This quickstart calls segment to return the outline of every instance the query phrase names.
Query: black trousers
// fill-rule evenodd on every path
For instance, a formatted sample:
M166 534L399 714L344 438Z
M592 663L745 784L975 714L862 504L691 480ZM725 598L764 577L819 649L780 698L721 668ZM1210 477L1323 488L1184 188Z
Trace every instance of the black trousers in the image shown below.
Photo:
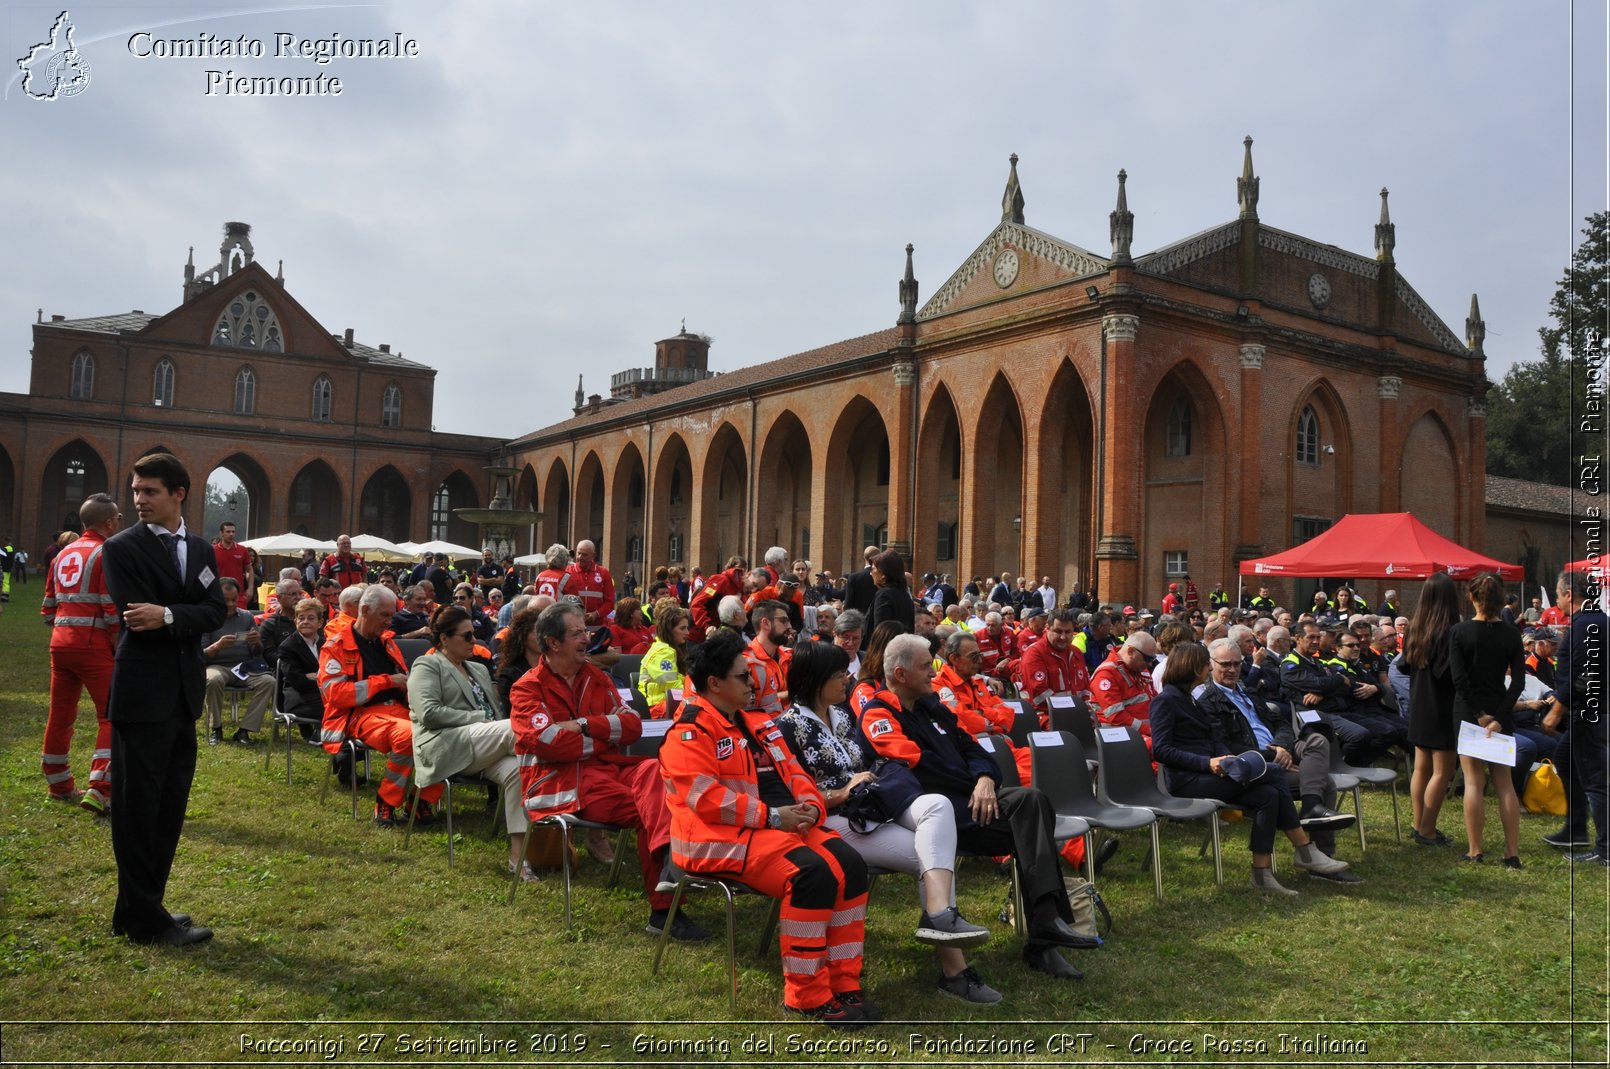
M195 721L179 712L165 721L150 723L113 722L112 729L112 845L118 868L118 895L112 921L114 933L140 938L156 935L173 923L162 901L182 829L197 758Z
M1255 854L1272 854L1277 831L1288 831L1298 827L1300 822L1287 783L1287 773L1271 763L1263 777L1246 784L1239 784L1228 777L1177 768L1169 768L1168 786L1171 793L1183 797L1219 799L1247 812L1251 816L1250 849Z
M998 790L999 816L989 824L964 826L958 829L958 846L960 850L992 857L1007 854L1015 856L1019 869L1024 901L1031 908L1044 897L1051 896L1061 919L1072 922L1072 915L1053 838L1055 815L1052 805L1043 792L1033 788L1007 787ZM967 798L953 799L959 819L967 812Z

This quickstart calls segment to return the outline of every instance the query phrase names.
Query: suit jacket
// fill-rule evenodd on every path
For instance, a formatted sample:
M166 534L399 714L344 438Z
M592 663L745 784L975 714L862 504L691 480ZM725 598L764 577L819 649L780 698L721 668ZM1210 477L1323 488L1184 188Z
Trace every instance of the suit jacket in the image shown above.
M870 565L849 575L846 580L843 606L847 609L855 609L865 614L869 613L877 589L872 577ZM869 625L867 629L869 635L871 629Z
M1256 749L1268 760L1274 760L1272 751L1258 745L1255 734L1234 702L1215 684L1209 681L1196 701L1198 708L1219 719L1222 733L1237 753ZM1261 722L1270 731L1274 746L1278 746L1290 753L1295 753L1295 735L1289 715L1279 716L1271 715L1268 706L1259 695L1247 693Z
M472 745L461 728L487 722L486 715L474 698L469 681L444 654L432 653L417 657L409 673L408 694L409 716L413 725L414 751L417 783L429 785L441 781L470 765L473 759ZM488 671L482 664L472 660L466 662L467 671L484 693L496 716L500 715L497 694Z
M194 720L202 714L205 680L201 637L223 624L227 607L218 580L216 559L210 542L192 534L186 536L186 575L181 581L164 546L145 523L137 523L107 540L102 557L107 589L120 614L131 604L148 603L165 606L173 612L173 625L139 633L125 626L121 631L115 659L108 714L113 722L160 722L183 710Z
M1164 766L1166 779L1172 785L1177 770L1211 773L1211 757L1229 755L1235 752L1224 732L1222 720L1201 707L1189 694L1173 684L1166 684L1150 705L1153 759Z
M276 652L277 664L283 665L284 684L281 696L281 707L298 716L322 718L322 701L316 679L319 668L317 653L309 649L301 634L294 632L285 638ZM321 630L315 637L316 646L323 647L324 637Z

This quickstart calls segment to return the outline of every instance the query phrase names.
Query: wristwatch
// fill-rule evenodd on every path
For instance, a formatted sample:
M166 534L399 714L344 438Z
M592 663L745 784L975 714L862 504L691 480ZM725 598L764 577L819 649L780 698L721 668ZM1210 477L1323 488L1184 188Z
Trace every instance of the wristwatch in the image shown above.
M775 807L768 809L767 824L768 828L775 830L781 830L782 826L782 820L779 811Z
M172 626L174 622L174 617L170 607L163 607L163 622L165 626Z
M581 717L576 719L576 722L579 726L580 733L586 734L587 732L588 721L586 717Z

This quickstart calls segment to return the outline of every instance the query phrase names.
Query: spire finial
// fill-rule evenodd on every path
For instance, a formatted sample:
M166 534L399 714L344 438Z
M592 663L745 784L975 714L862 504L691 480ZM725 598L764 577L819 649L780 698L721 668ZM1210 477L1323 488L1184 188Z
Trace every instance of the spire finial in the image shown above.
M915 323L918 293L918 283L914 276L913 256L914 246L909 242L905 247L906 256L904 277L899 284L899 295L901 310L897 320L897 324Z
M581 409L585 406L586 400L583 385L583 376L578 373L578 379L577 386L574 397L574 410L579 413Z
M1114 264L1132 264L1131 251L1134 214L1128 209L1125 185L1128 173L1122 169L1118 173L1118 189L1116 209L1110 213L1110 237L1112 245L1112 260Z
M275 277L275 281L283 286L284 281L283 270L283 260L282 258L277 261L277 269Z
M680 324L680 332L684 334L686 333L686 321L685 316L682 316Z
M1390 222L1388 203L1389 190L1383 186L1380 191L1381 205L1380 219L1375 228L1375 245L1378 262L1389 263L1394 262L1395 226Z
M1259 196L1259 179L1254 173L1252 158L1252 149L1253 139L1248 134L1244 139L1244 156L1243 171L1237 182L1237 194L1241 218L1257 219L1257 204Z
M1025 201L1021 190L1016 168L1019 157L1015 152L1009 156L1010 166L1009 176L1002 202L1002 222L1012 222L1020 225L1024 224L1024 211Z
M1466 335L1467 345L1473 356L1484 357L1485 324L1481 316L1477 295L1472 294L1469 314L1466 321Z

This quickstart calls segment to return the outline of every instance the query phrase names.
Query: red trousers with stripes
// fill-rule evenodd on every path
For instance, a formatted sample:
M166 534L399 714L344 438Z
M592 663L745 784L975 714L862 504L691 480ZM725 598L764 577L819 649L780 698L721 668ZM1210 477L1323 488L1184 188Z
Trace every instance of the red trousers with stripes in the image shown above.
M814 826L800 833L764 829L753 832L743 873L736 877L755 891L781 900L779 937L782 961L785 1005L798 1009L814 1009L838 993L860 990L867 888L866 863L834 833Z
M69 758L81 695L86 688L93 702L98 722L97 736L91 766L88 790L95 793L104 804L110 804L111 727L106 714L113 664L111 652L86 649L59 649L51 651L51 675L49 713L44 737L41 769L47 780L47 790L54 795L70 795L75 789Z
M387 756L386 766L377 790L380 800L394 807L404 806L404 785L410 782L414 770L412 725L404 705L382 704L357 710L349 723L347 730L348 737L357 739L373 750L385 752ZM433 805L443 794L444 784L438 783L420 792L421 798Z
M581 806L576 815L587 820L637 829L636 839L643 885L652 909L668 909L673 895L655 891L670 838L670 820L664 784L657 759L631 764L618 764L593 760L581 763L578 791Z

